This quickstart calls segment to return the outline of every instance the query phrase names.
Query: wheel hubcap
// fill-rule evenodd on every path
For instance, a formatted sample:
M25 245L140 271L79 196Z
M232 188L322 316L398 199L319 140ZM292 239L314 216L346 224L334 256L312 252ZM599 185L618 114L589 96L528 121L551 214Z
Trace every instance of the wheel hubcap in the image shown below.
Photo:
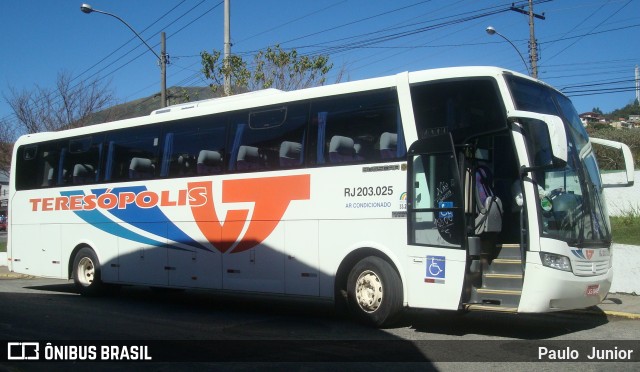
M85 257L80 260L78 264L78 279L81 284L85 286L91 285L94 279L95 272L95 268L94 264L91 259Z
M356 282L356 299L361 309L369 313L377 310L381 306L383 295L383 291L382 284L379 277L373 272L368 270L362 273L361 273Z

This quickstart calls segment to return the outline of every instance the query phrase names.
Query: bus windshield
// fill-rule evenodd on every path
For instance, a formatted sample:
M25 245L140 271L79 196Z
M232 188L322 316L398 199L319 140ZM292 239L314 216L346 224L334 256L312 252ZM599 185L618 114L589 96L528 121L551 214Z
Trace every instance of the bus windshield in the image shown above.
M588 136L571 101L560 93L544 85L525 79L514 76L505 76L517 110L560 116L563 120L567 134L568 157L566 166L562 169L552 169L534 172L534 179L538 185L539 202L537 208L541 217L541 236L565 241L572 246L587 246L605 243L609 244L611 240L611 232L606 205L603 201L603 189L597 162L594 154L590 147ZM524 121L524 127L529 156L534 164L542 164L537 160L533 138L535 129L531 122Z

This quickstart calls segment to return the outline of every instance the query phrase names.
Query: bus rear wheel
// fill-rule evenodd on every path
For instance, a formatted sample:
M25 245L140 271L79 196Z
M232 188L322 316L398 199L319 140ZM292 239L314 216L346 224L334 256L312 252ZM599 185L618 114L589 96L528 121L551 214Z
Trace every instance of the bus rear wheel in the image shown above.
M101 280L101 269L99 261L94 251L91 248L85 247L80 249L75 256L73 266L73 278L76 289L81 295L90 296L101 294L103 287Z
M401 279L395 269L386 261L378 257L373 256L362 259L355 265L348 276L347 285L347 300L349 309L352 315L366 324L378 327L388 326L396 319L402 309L403 299L403 292Z

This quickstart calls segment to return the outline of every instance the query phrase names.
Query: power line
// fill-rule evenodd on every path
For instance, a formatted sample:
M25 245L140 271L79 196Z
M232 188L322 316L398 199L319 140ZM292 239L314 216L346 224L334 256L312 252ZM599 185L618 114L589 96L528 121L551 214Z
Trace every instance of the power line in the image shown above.
M80 78L80 76L84 75L120 50L137 37L133 37L127 41L96 63L71 79L72 82ZM183 0L166 12L145 28L143 29L142 33L143 33L171 13L187 0ZM118 58L119 59L129 54L142 45L141 43ZM7 120L16 119L15 113L6 116L1 120ZM73 86L72 89L76 88L85 82L81 81ZM109 74L96 80L96 83L110 75ZM174 23L185 15L186 13L172 22L170 25ZM107 65L105 68L114 65L115 61ZM193 9L205 1L203 0L191 9ZM145 53L143 53L134 58L137 59ZM155 36L159 34L158 32L151 36ZM92 77L96 75L93 73ZM119 70L120 68L113 71ZM157 43L154 47L158 45Z
M87 69L72 79L73 82L81 76L86 74L93 69L120 50L135 38L132 38ZM123 64L120 65L103 76L95 79L95 81L98 82L102 81L116 72L120 70L145 54L148 50L144 50L143 53L137 55ZM210 12L221 4L223 2L220 2L200 15L170 35L170 37L180 32ZM173 12L182 4L187 0L183 0L159 17L141 32L144 32ZM163 27L164 28L170 27L206 1L207 0L203 0L198 3ZM106 65L103 69L113 66L117 61L130 54L141 46L142 46L142 42L135 47L118 57L118 59ZM15 120L15 114L13 113L1 119L3 120ZM145 40L149 40L157 35L161 32L158 31ZM82 81L73 86L74 89L84 82ZM160 44L157 43L152 46L156 47ZM94 73L92 77L97 76Z
M360 49L370 49L405 50L420 48L446 48L486 44L492 44L493 42L446 44L436 45L432 43L420 45L397 46L385 44L391 41L403 39L410 39L411 36L472 21L490 15L485 13L495 10L496 14L506 10L497 11L506 5L500 5L467 12L462 12L449 16L416 23L404 24L400 26L383 28L366 34L358 34L334 40L298 47L298 49L308 49L313 51L304 54L309 56L326 53L333 56L350 51ZM345 28L355 24L380 18L384 16L429 2L430 1L423 1L353 21L334 27L294 38L281 43L283 44L304 39L337 28ZM582 35L566 37L574 31L575 27L558 39L544 42L548 45L561 41L572 40L606 32L611 32L633 27L638 27L639 24L600 31L594 31L597 27ZM137 56L122 64L118 64L126 56L133 52L135 48L107 65L103 69L113 68L103 78L113 75L142 55ZM179 85L198 82L200 73L195 71L189 75L188 68L181 67L180 74L188 74L180 80ZM123 48L128 42L77 76L78 78L102 63ZM173 33L169 37L175 36L205 15L201 14ZM290 24L314 14L316 14L333 5L331 5L301 17L294 18L283 24ZM557 76L556 65L544 65L545 69L554 71ZM380 62L380 53L366 58L378 58L374 63ZM258 36L255 34L240 41L245 41ZM198 55L183 56L183 58L198 58ZM165 15L171 12L184 2L183 0ZM145 29L145 31L158 22L163 16ZM283 27L282 25L267 30L267 32ZM167 27L173 26L179 18L170 23ZM207 11L208 13L221 4L222 2ZM560 77L550 76L544 79L552 79ZM177 76L178 72L171 75ZM181 17L189 13L185 12ZM585 67L590 63L584 63ZM603 87L608 83L602 83ZM391 58L387 56L383 58Z
M252 39L258 36L261 36L272 31L285 27L300 20L304 19L334 7L347 1L348 0L342 0L322 8L293 19L289 21L283 22L278 25L273 27L266 30L261 31L245 38L234 42L234 44L238 44L245 41Z
M487 12L470 16L463 16L463 17L410 30L381 35L343 44L333 45L321 44L305 46L298 48L324 47L324 49L317 50L312 54L334 54L344 52L350 50L363 48L389 41L445 27L486 17L508 11L505 7L504 9ZM359 35L355 37L346 38L335 40L338 41L360 37L373 34L372 32L364 35ZM374 33L383 33L380 31Z
M97 62L79 74L75 76L72 80L73 81L79 78L86 73L91 70L104 61L113 55L125 46L132 41L137 39L135 36L130 39ZM187 0L182 0L182 1L166 12L158 18L148 26L139 33L142 34L169 14L186 1ZM142 44L137 45L141 46ZM128 52L126 55L131 52ZM156 35L158 34L153 34Z
M621 80L605 82L597 83L593 83L577 84L566 86L562 89L561 90L574 88L583 87L589 87L607 85L617 84L622 83L626 83L633 82L636 80L634 79L627 79L625 80Z
M568 49L574 45L591 32L593 31L602 25L623 9L628 5L630 4L632 0L629 0L628 2L624 4L616 11L610 15L591 29L588 33L578 38L573 42L565 47L561 50L555 54L548 58L548 60L550 60L554 58Z
M426 0L411 4L403 7L397 8L370 16L366 17L350 22L328 28L322 30L281 42L282 45L287 44L291 42L304 39L313 36L324 33L328 31L332 31L363 22L377 18L387 15L419 5L430 1L432 0Z
M594 95L598 95L611 94L616 93L631 92L635 91L636 87L628 87L630 88L625 88L606 90L584 91L569 93L564 93L569 97L590 96Z

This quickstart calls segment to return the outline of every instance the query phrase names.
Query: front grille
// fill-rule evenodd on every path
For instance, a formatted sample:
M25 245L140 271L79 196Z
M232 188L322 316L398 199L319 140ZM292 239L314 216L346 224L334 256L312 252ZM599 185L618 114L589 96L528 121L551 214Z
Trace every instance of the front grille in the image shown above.
M608 270L610 266L609 260L608 258L604 260L595 260L591 261L581 260L576 260L572 262L573 268L573 274L580 276L593 276L605 274Z

